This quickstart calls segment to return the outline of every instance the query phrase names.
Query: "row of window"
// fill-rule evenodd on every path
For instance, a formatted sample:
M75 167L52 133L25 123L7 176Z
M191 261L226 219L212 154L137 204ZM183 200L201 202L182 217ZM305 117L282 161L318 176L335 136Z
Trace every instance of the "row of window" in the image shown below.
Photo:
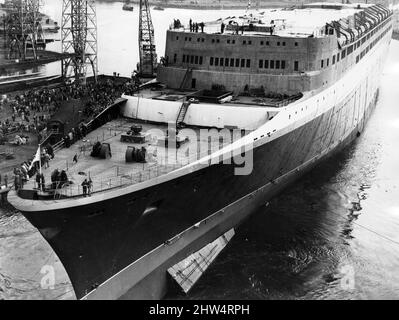
M358 63L369 51L370 50L381 40L381 38L385 36L386 34L390 29L391 28L388 28L385 30L374 40L363 50L362 50L360 54L356 56L356 63Z
M182 62L184 63L197 64L202 65L203 63L203 57L201 56L187 55L183 55L183 57ZM175 63L177 62L177 55L175 54L174 64Z
M276 46L286 46L286 41L277 41L275 42ZM260 41L260 45L262 46L267 45L265 46L270 46L272 42L268 41ZM243 40L242 43L244 45L252 45L252 40ZM234 44L236 43L236 39L228 39L226 40L227 44ZM220 43L220 39L216 38L218 39L211 39L211 42L214 43ZM203 38L197 38L197 42L205 42L205 39ZM187 41L191 42L193 38L189 37L185 37L185 41ZM298 42L294 41L294 46L298 46ZM176 40L178 40L180 36L176 36Z
M385 26L386 22L384 24L376 28L356 43L348 47L335 55L332 56L332 65L348 56L353 52L357 50L366 40L370 38L370 36L374 35L376 31L380 30L381 27ZM362 51L360 59L362 58L365 53L363 52L367 51L366 53L385 35L388 30L388 29L379 35L375 40L372 41L372 42L366 49ZM321 68L328 67L330 63L330 58L326 58L328 59L322 59L320 63L321 67ZM357 55L356 62L360 61L359 60L358 57Z
M210 57L210 66L232 67L243 68L251 68L251 59L230 58L216 57ZM286 65L286 60L265 60L261 59L263 60L259 60L259 68L262 69L282 69L282 70L286 69L287 63ZM203 65L203 57L201 56L183 55L183 63L187 63ZM298 72L299 66L299 61L294 61L294 70Z
M217 66L234 67L238 67L245 68L243 67L250 68L251 66L251 60L249 59L229 58L215 57L211 57L210 60L210 65L213 66Z
M262 68L269 69L285 69L286 67L286 61L284 60L259 60L259 68L262 69Z

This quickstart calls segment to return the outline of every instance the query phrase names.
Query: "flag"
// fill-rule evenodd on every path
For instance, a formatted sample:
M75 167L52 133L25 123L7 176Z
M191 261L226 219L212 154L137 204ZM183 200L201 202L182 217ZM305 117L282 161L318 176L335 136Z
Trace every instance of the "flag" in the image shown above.
M29 168L29 170L31 170L35 163L38 162L40 163L41 159L41 151L40 146L39 146L36 153L34 158L33 159L31 164Z

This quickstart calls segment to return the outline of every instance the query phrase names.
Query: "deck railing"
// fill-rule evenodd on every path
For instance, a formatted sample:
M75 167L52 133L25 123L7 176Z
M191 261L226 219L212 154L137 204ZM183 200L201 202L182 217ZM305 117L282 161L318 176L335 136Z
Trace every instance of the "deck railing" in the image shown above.
M198 154L187 157L184 161L176 161L175 163L167 164L160 163L152 165L143 162L143 168L140 172L132 173L130 169L117 168L114 174L98 179L96 177L88 175L82 177L78 184L67 182L68 183L58 181L47 183L45 187L40 188L54 199L61 199L66 198L81 197L115 189L125 187L136 184L159 177L188 165L189 164L203 158L209 154L209 152ZM85 179L92 180L92 187L87 190L87 194L84 194L82 183ZM207 162L200 162L204 167L212 165L209 161ZM35 181L34 186L35 189L40 190L38 185ZM54 188L53 186L63 186Z

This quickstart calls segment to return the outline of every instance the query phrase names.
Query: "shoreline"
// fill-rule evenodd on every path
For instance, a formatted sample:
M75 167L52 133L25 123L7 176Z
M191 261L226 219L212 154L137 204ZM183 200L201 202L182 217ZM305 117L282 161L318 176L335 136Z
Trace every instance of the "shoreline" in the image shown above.
M226 2L212 3L211 1L207 1L204 3L193 3L190 1L185 1L179 2L177 1L165 3L160 1L149 1L149 5L153 7L158 6L166 9L170 8L179 9L202 10L225 10L246 9L248 4L247 1L239 2L231 1L224 1ZM296 6L311 2L312 1L305 1L298 3L294 1L261 1L257 7L254 3L251 8L253 10L260 9L264 9L283 8ZM103 2L116 2L123 3L123 0L106 0ZM130 1L135 5L139 5L139 0L134 0Z

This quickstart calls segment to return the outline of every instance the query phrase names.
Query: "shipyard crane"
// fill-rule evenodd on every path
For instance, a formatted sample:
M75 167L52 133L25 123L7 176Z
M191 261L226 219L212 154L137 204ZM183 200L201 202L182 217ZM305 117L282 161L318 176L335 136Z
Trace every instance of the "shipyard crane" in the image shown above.
M155 48L154 34L154 30L149 7L148 0L140 0L139 25L139 54L140 60L138 64L138 75L141 77L155 77L157 65L157 57Z
M80 83L85 83L88 72L88 68L90 68L95 80L97 76L97 25L95 0L63 0L62 15L62 26L61 30L62 38L62 53L68 57L62 60L62 73L65 79L71 78Z
M40 14L41 0L9 0L4 3L7 13L4 20L5 28L6 44L8 52L7 55L8 59L19 59L24 60L28 58L37 60L37 50L40 46L39 42L43 42L43 38L42 29L40 23Z

